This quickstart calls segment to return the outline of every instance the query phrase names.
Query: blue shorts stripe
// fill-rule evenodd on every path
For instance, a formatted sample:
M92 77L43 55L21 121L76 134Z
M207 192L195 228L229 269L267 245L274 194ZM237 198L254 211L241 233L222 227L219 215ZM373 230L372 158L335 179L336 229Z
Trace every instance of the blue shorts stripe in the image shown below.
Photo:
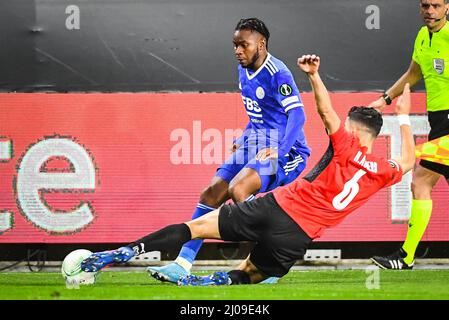
M197 208L209 210L214 210L217 208L210 207L206 205L199 203L197 204Z

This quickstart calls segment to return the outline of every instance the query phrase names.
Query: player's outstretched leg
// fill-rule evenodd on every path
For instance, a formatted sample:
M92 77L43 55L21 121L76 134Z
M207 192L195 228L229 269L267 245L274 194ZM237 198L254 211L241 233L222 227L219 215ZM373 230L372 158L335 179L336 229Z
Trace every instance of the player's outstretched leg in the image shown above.
M115 250L94 253L86 259L82 261L81 265L81 269L86 272L96 272L110 265L117 263L123 263L129 261L135 254L133 250L129 247L121 247Z
M167 265L159 267L155 267L151 266L146 269L149 274L158 281L177 283L179 279L188 276L193 263L202 245L203 241L202 239L194 239L196 240L191 240L184 244L178 256L175 261ZM216 210L199 202L192 217L192 220L202 216L214 210Z
M94 253L81 263L81 270L88 272L95 272L100 270L105 267L115 263L123 263L129 260L136 255L138 255L153 251L174 250L179 250L183 243L185 243L189 240L191 240L191 232L189 226L183 223L170 225L146 236L128 245L115 250Z

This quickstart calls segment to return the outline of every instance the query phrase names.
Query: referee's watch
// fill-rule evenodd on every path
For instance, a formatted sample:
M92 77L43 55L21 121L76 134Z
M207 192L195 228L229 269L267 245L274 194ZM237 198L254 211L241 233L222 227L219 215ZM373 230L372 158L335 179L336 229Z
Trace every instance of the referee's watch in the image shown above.
M385 92L382 96L382 97L385 101L387 105L391 105L392 101L391 97Z

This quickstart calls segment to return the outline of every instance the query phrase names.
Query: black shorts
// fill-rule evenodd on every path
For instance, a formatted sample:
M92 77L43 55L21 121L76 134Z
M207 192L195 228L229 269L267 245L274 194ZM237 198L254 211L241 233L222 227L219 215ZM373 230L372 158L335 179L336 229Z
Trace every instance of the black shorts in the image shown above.
M442 110L444 111L428 112L428 119L431 129L428 138L429 141L449 134L449 110ZM440 174L444 176L447 179L449 179L449 166L424 160L420 160L420 165L425 168Z
M281 277L285 275L298 259L302 259L306 251L312 240L299 226L277 203L272 193L266 195L250 202L242 202L230 205L225 205L220 209L219 216L219 230L222 239L228 241L250 241L256 243L250 254L250 261L263 273L267 276L272 276Z

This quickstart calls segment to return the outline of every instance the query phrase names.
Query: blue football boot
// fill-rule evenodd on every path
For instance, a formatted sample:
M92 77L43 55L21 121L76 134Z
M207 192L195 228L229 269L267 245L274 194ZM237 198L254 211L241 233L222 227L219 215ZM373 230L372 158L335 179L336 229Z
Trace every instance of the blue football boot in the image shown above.
M189 275L186 277L180 279L177 284L180 286L210 286L231 285L231 280L227 272L222 271L218 271L211 275L205 276L201 276Z
M97 272L105 267L115 263L122 263L126 262L132 258L135 254L131 248L127 247L122 247L115 250L102 252L94 253L90 256L81 262L81 269L86 272Z
M146 269L151 276L157 280L164 282L168 282L177 283L180 279L188 276L191 273L182 267L182 266L175 262L173 262L167 265L159 267L155 267L151 266Z
M259 283L261 284L273 284L278 283L278 282L280 278L278 277L271 277L266 279L263 281Z

